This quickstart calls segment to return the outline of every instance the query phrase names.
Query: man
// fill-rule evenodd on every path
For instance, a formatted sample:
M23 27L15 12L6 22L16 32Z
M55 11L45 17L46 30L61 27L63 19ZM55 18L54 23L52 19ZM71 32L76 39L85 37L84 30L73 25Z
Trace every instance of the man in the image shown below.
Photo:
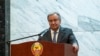
M55 43L64 43L71 44L73 46L74 50L74 52L77 52L79 48L78 43L71 29L67 28L64 28L60 26L61 22L61 17L59 13L55 12L50 14L49 14L47 18L48 20L48 24L49 22L50 28L48 30L44 30L46 31L43 35L43 36L39 38L39 42L41 40L49 41Z

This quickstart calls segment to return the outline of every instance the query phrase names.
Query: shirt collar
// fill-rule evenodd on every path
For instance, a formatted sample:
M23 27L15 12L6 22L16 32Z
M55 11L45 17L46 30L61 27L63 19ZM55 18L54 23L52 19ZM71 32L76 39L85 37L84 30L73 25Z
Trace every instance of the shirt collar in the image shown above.
M51 30L51 33L55 32L51 29L50 30ZM58 34L59 30L59 27L58 30L56 31Z

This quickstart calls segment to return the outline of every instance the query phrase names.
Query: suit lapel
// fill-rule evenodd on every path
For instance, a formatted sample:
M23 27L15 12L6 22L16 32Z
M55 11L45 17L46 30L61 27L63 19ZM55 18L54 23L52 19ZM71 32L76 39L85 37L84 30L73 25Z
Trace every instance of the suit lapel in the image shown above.
M50 28L47 33L47 35L48 41L52 42L51 35Z
M62 39L64 35L63 29L64 28L60 27L58 36L57 43L59 43Z

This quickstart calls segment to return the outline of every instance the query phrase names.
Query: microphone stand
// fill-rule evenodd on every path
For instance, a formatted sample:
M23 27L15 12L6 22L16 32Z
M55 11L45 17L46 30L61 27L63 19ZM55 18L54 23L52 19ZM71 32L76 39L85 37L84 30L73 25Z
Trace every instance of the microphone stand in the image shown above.
M34 35L33 35L21 38L13 40L2 42L0 42L0 44L8 43L9 44L11 42L24 39L36 36L39 36L39 38L41 34L36 34Z

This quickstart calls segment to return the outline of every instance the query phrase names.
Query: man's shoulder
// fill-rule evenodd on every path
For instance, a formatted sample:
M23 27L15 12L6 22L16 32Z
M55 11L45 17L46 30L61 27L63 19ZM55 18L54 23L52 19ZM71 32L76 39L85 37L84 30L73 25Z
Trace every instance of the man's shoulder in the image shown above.
M63 27L61 27L61 32L65 33L69 34L67 33L72 33L73 32L71 28Z
M68 30L73 30L70 28L64 27L60 27L62 28L60 29L65 31Z

